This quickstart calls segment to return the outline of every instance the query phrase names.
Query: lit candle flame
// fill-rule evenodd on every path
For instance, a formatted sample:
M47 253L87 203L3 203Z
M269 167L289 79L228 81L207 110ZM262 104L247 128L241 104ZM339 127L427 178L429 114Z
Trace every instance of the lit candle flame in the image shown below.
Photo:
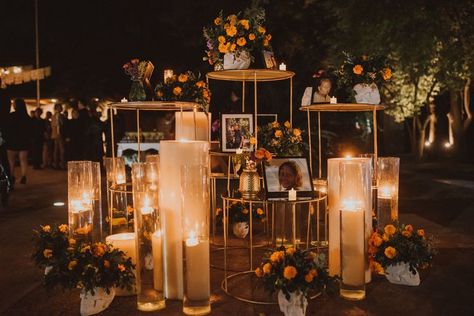
M197 246L199 243L197 236L197 235L196 231L192 230L191 230L187 239L186 240L186 246L189 247Z
M347 200L343 200L341 203L341 209L344 211L356 211L361 209L362 202L358 200L354 200L348 199Z

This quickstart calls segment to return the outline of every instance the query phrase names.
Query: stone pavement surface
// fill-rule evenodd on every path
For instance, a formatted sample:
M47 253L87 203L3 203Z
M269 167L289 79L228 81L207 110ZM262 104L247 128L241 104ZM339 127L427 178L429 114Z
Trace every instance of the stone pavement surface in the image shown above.
M436 235L438 252L433 267L421 273L422 283L417 288L392 285L382 277L376 276L367 287L367 299L357 302L347 301L340 298L319 297L311 301L306 315L473 315L472 307L474 292L474 165L445 163L424 163L416 164L402 160L400 179L400 221L424 227L428 234ZM30 259L32 229L41 224L67 222L66 207L53 207L53 202L67 200L66 172L53 170L31 170L28 184L24 186L18 184L12 195L9 210L0 210L0 315L79 315L79 290L47 292L41 285L42 272L34 266ZM211 284L213 296L212 315L282 315L276 305L255 305L238 301L225 294L220 288L223 275L222 270L211 268ZM135 297L116 297L110 307L100 315L137 315L146 314L135 310ZM167 308L156 315L181 315L181 301L167 301ZM212 261L219 263L220 257L213 253Z

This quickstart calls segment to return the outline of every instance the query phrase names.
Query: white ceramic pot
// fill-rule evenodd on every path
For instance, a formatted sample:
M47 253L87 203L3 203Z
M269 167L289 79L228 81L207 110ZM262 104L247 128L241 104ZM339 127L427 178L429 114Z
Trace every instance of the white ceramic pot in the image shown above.
M240 53L238 57L233 53L226 53L224 56L223 66L224 70L241 69L248 69L250 65L251 61L251 59L250 54L246 51L244 51Z
M380 99L380 94L378 88L376 84L372 83L371 85L365 84L356 84L353 88L353 89L356 93L355 98L357 103L375 104L379 104L381 100Z
M285 316L304 316L305 314L308 303L307 299L302 292L298 291L296 292L290 293L290 300L287 300L284 293L280 290L278 293L278 302L281 312L283 312Z
M81 297L80 314L83 316L94 315L99 313L103 311L110 305L114 298L115 294L115 289L110 287L110 295L102 288L94 288L94 296L88 291L82 290L80 296Z
M385 270L385 275L387 279L390 283L402 285L413 286L418 286L420 283L420 277L418 272L415 268L415 275L409 269L409 264L404 262L402 263L396 263L398 264L388 266Z
M248 234L249 232L249 223L247 222L235 222L237 223L233 223L233 228L232 226L233 232L233 233L236 237L244 239Z

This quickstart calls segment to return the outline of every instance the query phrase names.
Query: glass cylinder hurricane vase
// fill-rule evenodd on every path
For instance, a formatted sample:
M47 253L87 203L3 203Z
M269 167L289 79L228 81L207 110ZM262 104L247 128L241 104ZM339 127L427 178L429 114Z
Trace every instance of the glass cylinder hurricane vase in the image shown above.
M71 237L81 241L92 242L93 222L94 214L93 209L94 189L93 191L92 163L89 161L70 161L68 164L68 215L69 233Z
M133 197L135 212L134 212L136 255L137 308L142 311L156 311L164 308L165 304L163 276L163 264L162 237L159 208L158 179L158 165L155 163L135 163L132 167L132 177Z
M379 157L377 163L377 185L378 183L377 192L377 228L383 229L385 226L393 221L398 219L398 202L399 180L399 157Z
M133 231L133 225L131 225L133 216L127 195L127 191L125 161L123 157L106 157L104 160L106 170L107 190L108 217L107 219L109 226L109 234L123 233Z
M210 313L211 309L210 304L210 263L209 240L209 213L210 209L209 198L209 183L208 168L200 165L185 165L181 167L181 194L183 215L182 219L183 235L183 272L184 274L183 313L187 315L202 315Z

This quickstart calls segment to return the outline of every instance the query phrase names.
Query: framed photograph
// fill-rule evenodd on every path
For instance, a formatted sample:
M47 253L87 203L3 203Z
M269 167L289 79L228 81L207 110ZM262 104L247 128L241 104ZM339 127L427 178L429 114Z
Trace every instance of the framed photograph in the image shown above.
M265 51L262 51L263 58L265 65L266 68L269 69L278 69L278 66L273 52L271 51L263 50Z
M221 144L222 152L236 152L238 148L246 151L250 151L250 145L249 141L250 137L254 132L253 119L253 114L222 114L221 119Z
M278 114L257 114L257 126L261 127L273 122L278 121Z
M283 198L288 197L288 190L293 189L297 191L297 197L312 197L314 193L312 179L307 158L305 157L275 157L270 161L269 165L263 163L264 173L264 177L266 194L268 198Z

